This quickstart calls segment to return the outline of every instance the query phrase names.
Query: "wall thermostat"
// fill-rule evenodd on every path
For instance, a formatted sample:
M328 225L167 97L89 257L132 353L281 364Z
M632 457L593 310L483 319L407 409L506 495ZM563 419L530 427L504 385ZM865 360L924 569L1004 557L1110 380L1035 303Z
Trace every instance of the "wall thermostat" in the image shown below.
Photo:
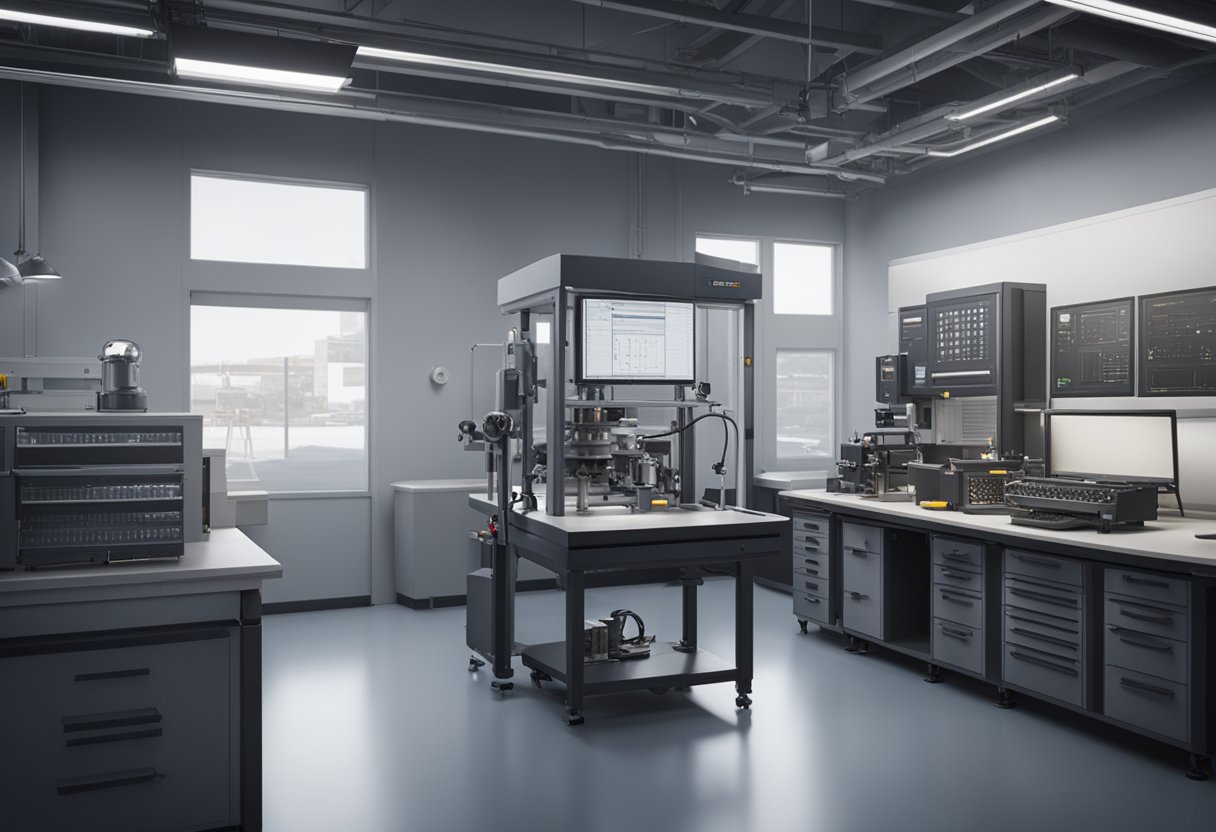
M433 383L441 386L446 384L450 378L449 370L446 367L438 366L433 368L430 374L430 378Z

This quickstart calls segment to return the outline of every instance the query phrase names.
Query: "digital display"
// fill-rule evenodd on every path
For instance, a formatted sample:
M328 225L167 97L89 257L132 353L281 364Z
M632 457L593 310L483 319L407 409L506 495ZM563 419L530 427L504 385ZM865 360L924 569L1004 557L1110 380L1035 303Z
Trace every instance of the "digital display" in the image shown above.
M578 382L587 383L693 383L695 374L694 363L695 349L694 331L695 309L693 303L655 300L585 298L581 300L578 363Z
M1110 412L1048 411L1046 415L1047 461L1048 475L1104 480L1172 483L1177 481L1176 419L1174 411L1130 411Z
M1140 393L1147 396L1209 396L1216 395L1216 288L1202 289L1141 297L1141 326L1140 349L1141 362Z
M1114 300L1052 308L1052 331L1051 394L1055 397L1080 396L1129 396L1133 394L1133 358L1134 304L1132 298Z

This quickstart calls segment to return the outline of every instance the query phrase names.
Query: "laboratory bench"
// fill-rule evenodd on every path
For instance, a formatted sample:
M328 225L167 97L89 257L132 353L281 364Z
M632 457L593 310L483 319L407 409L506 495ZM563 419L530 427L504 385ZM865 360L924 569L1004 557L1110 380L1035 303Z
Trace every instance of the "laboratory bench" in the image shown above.
M511 510L508 547L496 545L495 569L509 575L506 559L512 553L554 572L565 591L565 623L563 639L518 648L524 665L531 669L534 683L556 680L566 685L566 721L573 726L583 722L584 697L633 690L680 688L712 683L735 682L738 707L749 707L753 669L753 603L752 566L755 561L787 550L791 524L786 517L739 509L715 510L695 505L641 513L626 506L599 507L588 514L547 515L542 511ZM627 585L669 580L681 583L683 612L681 639L656 639L650 657L599 663L584 663L584 589L592 585ZM707 568L730 572L735 578L735 655L732 663L697 646L697 589ZM512 674L509 659L516 645L498 644L494 650L496 685L501 689ZM496 514L498 505L483 495L470 495L468 503L486 515ZM512 628L501 620L495 630L504 640ZM508 603L495 604L495 611L512 610Z
M203 542L186 543L181 559L0 572L0 710L0 799L6 832L213 830L261 830L261 583L280 576L283 568L238 529L216 529Z
M999 707L1012 707L1015 692L1183 749L1191 755L1190 777L1205 780L1216 748L1216 697L1212 696L1216 663L1216 541L1196 539L1195 534L1216 532L1216 521L1173 516L1105 534L1092 529L1055 530L1010 524L1009 515L926 510L910 502L882 502L858 496L794 489L780 494L783 507L792 517L793 613L805 633L809 624L844 636L852 653L878 646L925 661L928 682L941 682L943 669L994 684Z

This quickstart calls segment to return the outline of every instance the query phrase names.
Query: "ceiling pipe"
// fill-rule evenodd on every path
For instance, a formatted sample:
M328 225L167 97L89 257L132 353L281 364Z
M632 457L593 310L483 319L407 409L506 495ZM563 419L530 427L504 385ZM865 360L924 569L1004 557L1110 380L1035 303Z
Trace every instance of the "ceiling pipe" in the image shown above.
M864 87L846 79L834 95L834 105L839 109L851 109L875 99L883 97L1008 43L1035 33L1074 15L1067 9L1048 5L1030 14L998 26L991 31L981 33L946 50L937 50L932 55L886 74L883 78Z
M423 105L435 105L435 101L419 100L419 110L410 112L394 111L353 103L333 101L316 101L283 95L207 88L185 87L168 84L57 73L0 66L0 79L23 81L200 102L231 105L309 114L345 117L374 121L440 127L576 144L603 149L632 152L698 162L801 175L835 177L850 181L860 178L879 185L886 182L883 176L820 169L797 163L756 158L745 154L720 152L704 149L699 151L658 147L641 138L608 138L572 133L546 132L538 119L523 123L516 114L488 113L480 105L468 104L484 122L472 117L433 115L422 110ZM577 125L562 123L558 129L575 130ZM630 125L613 123L616 129L624 132Z
M839 77L844 100L850 101L854 98L850 91L864 88L908 67L914 63L994 26L1039 4L1040 0L1004 0L1004 1L890 56L873 61L852 72L847 72Z
M934 18L951 22L957 22L967 19L968 15L936 9L898 0L851 0L851 2L878 7L901 12Z
M809 33L805 24L752 14L733 13L708 6L697 6L669 0L574 0L584 5L737 32L796 43L879 55L882 50L881 38L871 35L813 26Z

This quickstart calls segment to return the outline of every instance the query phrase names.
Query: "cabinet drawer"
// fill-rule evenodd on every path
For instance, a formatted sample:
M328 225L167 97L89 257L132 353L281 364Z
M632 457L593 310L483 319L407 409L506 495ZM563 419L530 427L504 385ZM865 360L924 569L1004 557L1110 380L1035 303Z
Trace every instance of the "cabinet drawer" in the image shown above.
M823 578L827 578L830 573L830 557L825 553L812 554L795 551L792 563L793 569Z
M1078 623L1082 620L1083 599L1079 591L1069 587L1051 586L1024 581L1011 577L1005 579L1004 602L1007 607L1026 609Z
M0 709L22 718L0 721L0 748L23 748L23 765L0 779L0 805L6 806L6 832L47 832L82 829L124 832L231 825L236 807L230 806L233 679L231 673L234 643L227 630L216 630L222 637L129 647L49 653L0 659L0 677L22 679L22 685L0 688Z
M1118 626L1107 626L1105 633L1105 663L1184 684L1188 681L1188 660L1186 643L1144 634Z
M931 654L934 661L953 666L983 676L984 639L980 629L960 625L954 622L935 619L933 626Z
M1080 587L1082 583L1083 570L1079 562L1008 548L1005 552L1005 574L1013 574Z
M1188 691L1186 686L1174 682L1108 665L1105 670L1105 712L1107 716L1154 733L1180 741L1188 741Z
M982 575L976 572L966 571L953 565L939 565L934 566L933 575L934 583L945 586L949 586L976 591L982 591Z
M793 537L793 547L795 552L801 551L814 553L819 552L826 553L829 549L828 540L826 536L820 537L795 533Z
M862 550L844 549L842 556L842 585L845 592L858 592L875 596L881 594L883 566L883 556Z
M806 594L795 589L793 593L793 608L794 614L797 618L810 621L827 626L831 626L830 606L827 598Z
M826 578L822 578L804 573L796 570L793 574L793 581L792 585L794 590L808 594L827 598L829 593L829 584Z
M1050 653L1066 659L1081 659L1084 654L1081 624L1027 611L1007 608L1004 616L1003 639L1006 644L1015 644Z
M846 590L842 597L842 625L849 630L872 637L880 641L885 640L881 598L867 593Z
M842 547L875 553L882 553L883 528L850 522L844 522L841 527Z
M1176 578L1168 578L1152 574L1119 569L1107 568L1105 572L1105 589L1107 593L1113 593L1145 600L1160 602L1185 608L1189 606L1189 583L1186 579Z
M983 600L980 594L945 586L933 586L932 613L934 617L979 629L983 627Z
M964 570L969 570L983 573L983 548L981 543L934 535L932 541L932 556L934 565L942 565Z
M1188 639L1187 614L1174 609L1130 598L1107 594L1106 600L1105 623L1148 634L1184 641Z
M793 532L808 532L816 535L827 536L829 529L829 519L828 515L809 514L801 512L794 512L792 518Z
M1004 647L1003 677L1006 682L1059 701L1080 707L1084 706L1084 689L1083 664L1078 660L1069 660L1050 653L1019 645L1006 643Z

